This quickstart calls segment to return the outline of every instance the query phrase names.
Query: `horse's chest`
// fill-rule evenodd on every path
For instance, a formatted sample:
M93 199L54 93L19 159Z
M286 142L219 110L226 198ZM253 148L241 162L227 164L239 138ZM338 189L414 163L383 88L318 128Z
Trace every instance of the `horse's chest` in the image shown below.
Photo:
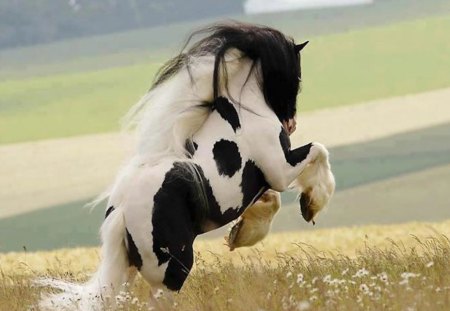
M211 119L194 138L194 143L195 149L193 153L193 159L203 170L204 177L208 182L212 190L212 196L211 200L217 203L209 207L217 210L211 210L212 219L216 221L220 218L220 224L226 223L236 218L243 212L244 208L251 204L267 187L264 176L251 157L248 151L247 140L240 132L233 127L225 120L221 120L221 116L217 114L215 119Z

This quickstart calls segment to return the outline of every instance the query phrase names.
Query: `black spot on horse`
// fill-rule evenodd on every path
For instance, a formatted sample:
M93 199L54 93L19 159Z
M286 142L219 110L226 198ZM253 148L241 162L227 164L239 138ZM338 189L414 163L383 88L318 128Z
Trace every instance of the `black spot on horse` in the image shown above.
M219 174L221 175L225 175L231 178L240 169L242 164L242 159L238 147L236 143L225 139L221 139L221 140L215 143L213 149L213 154Z
M248 161L244 167L242 189L244 196L243 205L221 209L214 195L209 181L205 176L201 167L195 164L184 162L175 162L173 167L166 174L161 187L155 195L152 219L153 252L157 255L158 264L168 263L163 282L167 287L173 290L179 290L183 284L193 264L193 251L192 244L197 235L203 233L204 224L213 223L220 227L237 218L247 206L268 188L262 173L253 161Z
M266 180L262 171L258 167L253 160L248 160L245 165L243 170L241 187L243 195L243 201L242 206L245 208L252 204L255 201L269 188L269 186Z
M281 131L279 137L280 143L282 148L285 155L286 156L288 155L290 151L291 145L290 139L284 128L281 128Z
M227 98L223 97L219 97L214 101L213 106L213 108L216 109L220 116L230 124L233 129L235 133L241 126L238 114L236 110L232 104L231 104Z
M198 148L198 144L191 139L187 139L185 143L185 148L188 153L190 156L191 159L193 157L195 153Z
M114 207L112 206L110 206L107 210L105 214L105 219L114 211Z
M280 143L284 153L286 161L292 166L294 166L303 161L308 155L312 146L312 143L302 146L293 150L290 150L291 146L290 140L288 135L282 127L281 130L279 137Z
M142 263L142 258L129 231L126 228L127 248L127 253L128 257L129 265L135 267L139 270L141 269L143 262Z
M201 190L201 179L200 182L193 164L181 162L175 162L173 167L166 174L161 187L154 197L154 204L152 218L153 232L152 230L153 242L153 251L156 255L158 260L158 264L168 263L163 282L167 287L173 290L179 290L183 284L193 264L193 253L192 244L197 234L201 232L201 222L205 215L203 200L203 194ZM200 170L199 174L203 174Z

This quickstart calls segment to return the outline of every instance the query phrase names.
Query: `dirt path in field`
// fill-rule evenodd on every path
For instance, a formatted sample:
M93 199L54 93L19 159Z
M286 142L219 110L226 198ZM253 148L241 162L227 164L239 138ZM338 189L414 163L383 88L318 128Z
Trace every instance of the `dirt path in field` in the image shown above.
M0 218L6 217L42 208L95 196L111 182L120 165L130 151L132 145L130 137L115 133L110 133L16 144L0 146ZM296 133L292 138L293 146L312 141L319 141L330 147L351 144L370 140L450 122L450 88L420 94L375 101L359 105L329 109L300 114Z

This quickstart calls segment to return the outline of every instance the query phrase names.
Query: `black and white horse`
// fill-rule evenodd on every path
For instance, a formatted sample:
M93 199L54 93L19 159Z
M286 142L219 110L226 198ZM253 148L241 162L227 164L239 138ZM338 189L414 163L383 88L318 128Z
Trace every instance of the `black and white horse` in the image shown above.
M239 23L215 25L202 31L202 37L185 52L170 60L161 70L152 88L132 110L128 116L131 123L137 127L138 149L134 158L119 174L108 196L106 218L101 228L102 246L102 259L97 272L86 284L75 285L57 281L47 281L51 285L61 288L64 292L47 297L40 305L46 309L100 309L100 301L108 296L113 297L137 270L151 285L153 290L164 289L179 291L183 285L193 264L193 242L198 235L220 227L237 218L267 190L285 191L289 186L296 187L301 195L301 209L303 217L309 222L329 201L335 186L328 159L328 152L321 144L313 142L292 150L288 133L293 130L296 113L296 100L301 78L300 52L307 43L298 45L278 31L270 28Z

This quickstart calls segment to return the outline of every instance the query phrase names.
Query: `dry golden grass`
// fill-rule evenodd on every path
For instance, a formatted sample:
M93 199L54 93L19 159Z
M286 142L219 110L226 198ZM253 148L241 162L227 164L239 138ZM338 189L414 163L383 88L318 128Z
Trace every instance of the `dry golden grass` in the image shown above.
M388 226L373 226L322 230L271 235L263 244L255 248L228 252L221 241L200 241L196 243L196 264L183 289L175 298L177 306L168 305L163 298L159 299L163 310L358 310L362 309L377 310L448 310L450 305L450 240L450 221L438 223L417 223ZM98 249L80 249L51 252L0 254L0 310L26 310L36 302L42 289L32 286L32 280L38 276L49 275L64 279L81 281L86 279L98 263ZM146 310L149 287L139 278L128 293L122 293L115 299L119 301L120 310Z

